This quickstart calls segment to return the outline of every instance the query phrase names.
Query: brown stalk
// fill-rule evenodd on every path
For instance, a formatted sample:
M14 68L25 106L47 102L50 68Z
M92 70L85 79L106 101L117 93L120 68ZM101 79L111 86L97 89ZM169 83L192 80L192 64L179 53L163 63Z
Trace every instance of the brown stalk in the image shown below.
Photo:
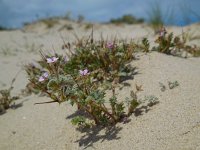
M98 107L106 114L113 119L113 120L116 124L117 121L113 115L108 112L107 108L105 108L100 105L96 104L97 103L93 101L93 104L97 107Z
M92 109L91 112L85 107L84 106L80 106L78 102L74 99L73 99L79 108L83 110L84 111L86 111L90 116L91 114L91 116L94 120L96 125L97 124L99 123L99 122L95 115L94 116ZM92 107L91 106L91 108L92 108Z

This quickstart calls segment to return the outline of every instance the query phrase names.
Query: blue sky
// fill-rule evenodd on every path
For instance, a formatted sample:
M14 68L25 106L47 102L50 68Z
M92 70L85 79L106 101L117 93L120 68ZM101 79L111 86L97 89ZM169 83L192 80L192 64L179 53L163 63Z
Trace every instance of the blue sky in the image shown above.
M152 7L157 2L162 9L164 16L171 14L173 17L173 24L182 25L186 24L188 17L190 21L195 22L200 21L200 10L199 8L200 4L200 0L0 0L0 25L8 27L20 27L25 22L30 22L35 20L39 17L40 18L63 15L70 11L73 17L77 17L80 13L85 16L86 20L96 22L105 22L110 20L110 18L114 18L119 17L125 14L132 14L137 17L141 17L147 19L148 19L148 14ZM164 19L168 20L167 17Z

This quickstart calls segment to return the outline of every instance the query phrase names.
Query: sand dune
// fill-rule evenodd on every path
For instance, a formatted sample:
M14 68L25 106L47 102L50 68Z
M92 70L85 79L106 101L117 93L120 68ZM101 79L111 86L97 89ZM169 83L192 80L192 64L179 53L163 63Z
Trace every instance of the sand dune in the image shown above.
M50 100L46 97L40 97L36 95L32 95L27 97L21 97L16 103L17 109L8 109L6 113L0 116L0 150L56 150L100 149L119 149L128 150L132 149L137 150L147 149L156 150L200 150L200 58L188 58L186 59L167 55L156 52L152 52L147 54L136 54L139 59L131 62L132 67L137 67L138 74L135 75L133 80L126 81L131 84L131 87L126 87L118 91L119 97L124 98L132 88L134 88L136 83L142 85L143 91L138 95L141 99L148 95L154 95L159 98L159 103L149 109L141 109L141 113L130 116L131 121L127 124L119 123L114 127L109 129L102 129L98 127L81 132L77 131L74 126L71 125L70 118L75 111L75 107L72 108L68 103L40 105L34 105L34 103ZM75 41L74 33L81 37L90 34L91 29L85 29L86 24L80 24L61 20L51 28L47 28L45 24L41 23L37 23L26 26L22 30L6 31L0 31L0 89L4 89L10 85L12 79L18 71L22 69L24 64L39 59L39 50L51 50L55 49L58 53L63 53L62 46L63 42L61 37L70 42ZM114 37L131 39L139 39L146 37L153 43L155 36L153 30L145 24L141 25L124 25L118 26L110 24L106 25L94 24L94 37L99 40L101 33L104 38L114 38ZM167 27L169 31L173 31L177 35L182 33L182 29L190 34L191 40L188 44L195 44L199 45L200 41L198 37L200 36L200 24L195 24L184 28L178 27ZM28 81L24 70L22 70L18 76L14 86L13 95L18 94L25 86ZM169 81L177 81L180 85L173 89L167 88L163 93L160 89L159 82L167 85ZM72 26L73 30L66 29L66 24Z

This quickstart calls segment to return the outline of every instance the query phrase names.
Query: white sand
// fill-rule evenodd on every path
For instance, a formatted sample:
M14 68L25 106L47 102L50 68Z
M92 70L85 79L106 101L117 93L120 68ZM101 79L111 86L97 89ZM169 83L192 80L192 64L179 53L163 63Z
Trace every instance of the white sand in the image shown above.
M137 150L145 149L158 150L200 150L200 58L192 58L184 59L154 52L147 54L139 54L139 60L131 61L131 65L138 68L138 74L134 76L134 80L127 81L132 87L126 87L119 91L119 96L123 98L129 95L128 91L135 86L135 83L143 85L143 91L139 94L139 98L144 98L145 95L154 95L159 98L159 104L152 106L148 112L142 111L142 115L136 116L134 114L130 117L131 121L126 124L118 123L115 128L109 130L96 128L83 133L78 131L71 125L69 117L75 112L75 108L66 103L61 104L33 105L37 102L48 101L48 98L34 95L22 98L15 103L20 105L17 109L8 109L6 113L0 116L0 150L59 150L98 149L128 150L132 149ZM74 30L70 31L66 30L58 31L66 22L60 20L60 24L49 30L45 29L45 26L38 23L24 28L23 31L0 31L0 89L8 87L12 79L25 63L39 59L39 49L48 50L55 49L59 52L63 43L60 34L67 40L72 41L74 40L73 32L80 36L86 35L90 35L90 30L85 30L83 25L67 22L73 25ZM95 25L95 37L99 38L101 33L106 37L114 37L116 35L121 38L141 38L146 36L153 42L155 38L153 32L147 25L138 25L130 26L124 25L120 26L106 25ZM28 81L25 73L23 70L17 78L12 93L14 95L20 92L25 86ZM171 90L167 87L165 92L160 92L159 81L166 85L168 81L177 81L179 82L179 86ZM200 36L200 25L196 24L184 28L184 31L196 31L194 36ZM177 34L181 34L183 28L173 27L169 27L169 31L173 31ZM198 38L188 42L199 44L200 40ZM10 53L5 54L3 50Z

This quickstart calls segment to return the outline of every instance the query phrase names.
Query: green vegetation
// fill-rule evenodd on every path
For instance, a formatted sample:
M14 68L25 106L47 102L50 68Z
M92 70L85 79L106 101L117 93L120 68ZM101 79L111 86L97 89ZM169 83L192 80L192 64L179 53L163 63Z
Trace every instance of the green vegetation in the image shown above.
M92 28L93 26L93 24L91 23L86 23L85 28L87 30Z
M163 12L163 9L162 9L159 1L155 1L151 6L149 10L147 11L148 21L149 24L153 29L156 35L159 31L165 24L167 21L170 25L171 23L173 24L174 17L173 15L173 11L170 7L166 10L168 11Z
M69 101L72 105L76 104L78 109L88 114L90 119L94 120L94 123L103 125L110 124L114 124L121 120L125 116L127 116L124 111L124 102L118 102L115 92L115 88L119 81L122 76L125 76L131 73L129 68L125 65L133 56L131 51L127 47L126 43L120 43L119 46L116 42L112 43L109 43L102 41L95 43L92 42L92 38L90 42L84 41L79 41L76 45L76 52L71 54L70 59L63 56L56 54L53 56L42 54L42 60L38 62L45 71L41 76L42 71L38 68L31 65L26 65L26 70L28 74L30 82L39 90L49 95L53 100L52 102L56 102L60 103L65 101ZM112 97L108 101L111 107L109 109L104 103L108 100L105 100L105 90L109 88L112 90ZM84 116L72 119L72 123L80 125L87 119L83 119ZM132 104L136 107L137 100L131 98L129 107L133 108ZM112 112L108 111L112 107ZM130 115L130 112L126 113ZM135 101L134 103L131 101Z
M181 37L177 36L174 36L173 33L167 33L166 29L164 28L162 28L159 33L159 35L157 39L154 41L159 45L154 47L153 46L153 50L163 53L176 56L183 57L182 55L185 51L187 55L188 54L189 54L195 57L196 57L200 56L200 48L195 45L191 46L190 45L186 45L186 40L184 34L181 35ZM183 56L186 57L188 56Z
M8 89L0 90L0 114L3 113L5 113L6 109L10 108L10 107L13 103L13 102L19 98L18 96L13 96L12 98L11 93L11 92L13 88L13 84L15 81L18 74L17 74L15 78L14 77L9 88Z
M110 23L121 24L121 23L132 24L143 23L144 21L144 19L138 19L133 16L134 15L128 14L126 15L125 15L119 18L115 19L111 19L110 22Z
M47 18L49 19L42 19L39 21L45 24L47 28L51 28L55 25L58 24L58 20L51 18Z
M10 28L3 26L0 25L0 31L9 31L14 30L14 28Z
M137 93L141 91L141 86L137 86L135 91L131 91L130 96L123 100L118 100L116 90L120 83L128 78L132 77L135 73L133 68L127 64L134 59L134 52L135 50L142 47L146 53L149 49L149 44L147 39L143 39L142 44L138 45L132 42L128 43L119 40L109 41L102 40L98 41L94 41L92 34L90 38L78 40L75 44L75 49L71 50L71 43L66 44L64 49L68 49L66 55L50 54L41 53L42 60L38 61L38 66L31 64L25 66L29 78L30 84L35 91L39 91L49 96L53 100L49 102L37 103L38 104L54 103L55 102L61 103L67 101L73 106L76 105L78 110L83 112L87 115L80 115L72 119L72 123L79 126L104 125L102 126L112 125L124 120L132 114L140 103L137 97ZM110 90L112 94L110 97L106 97L106 91ZM153 101L149 101L149 103L153 103Z
M7 27L0 26L0 31L6 30L10 30L6 28Z
M93 31L89 38L83 38L79 39L76 35L77 40L73 46L69 43L65 44L61 49L66 50L66 55L60 55L56 53L52 54L46 54L41 52L42 59L39 61L37 66L30 64L25 66L25 69L28 75L30 81L29 85L32 85L31 90L44 93L53 100L49 102L37 103L38 104L55 103L53 102L61 103L67 101L73 106L76 105L78 110L83 112L87 115L79 115L72 119L72 123L79 126L102 125L112 125L124 120L126 118L130 116L141 103L137 97L137 93L141 91L141 86L136 86L136 91L131 91L130 96L123 100L118 100L116 93L116 89L122 82L129 78L132 78L135 73L133 67L128 63L134 60L134 54L139 51L147 53L153 50L171 55L180 56L182 52L186 52L191 55L196 56L200 49L196 47L191 47L185 44L185 36L180 37L178 36L173 37L173 33L168 34L167 29L163 28L159 31L159 35L155 42L159 44L150 49L150 44L147 38L142 39L141 43L135 43L133 40L129 42L122 40L117 40L109 41L102 39L99 41L94 41L93 36ZM148 108L159 102L155 96L150 96L145 98L145 101L148 101ZM179 85L177 81L175 82L169 82L169 88L171 89ZM160 82L161 91L165 91L167 87ZM106 93L109 89L112 94L110 97L106 97Z
M172 89L178 86L179 86L179 85L178 81L174 81L174 82L169 81L168 83L169 89Z
M150 11L148 12L149 18L149 24L151 25L155 32L157 32L164 24L164 20L163 16L164 17L161 9L158 3L157 3L153 5L152 6L152 7Z
M170 90L175 88L176 87L180 85L178 81L175 81L171 82L173 81L168 81L168 86ZM167 91L167 85L166 87L163 83L159 82L160 89L163 93L166 89Z
M82 23L85 19L86 18L82 15L78 15L77 23L78 21L78 23Z
M41 52L41 60L37 61L37 65L31 64L26 65L25 68L30 82L27 84L27 93L43 93L52 99L52 101L37 103L35 104L45 104L57 102L58 103L67 102L73 106L75 105L78 111L84 112L72 119L72 124L83 127L87 127L95 125L104 125L102 126L112 125L125 120L143 104L137 97L138 92L142 91L142 86L136 86L136 90L130 91L130 95L123 99L119 99L115 90L120 88L121 83L128 79L132 79L136 73L134 67L129 64L134 58L136 52L141 52L148 53L154 50L163 53L170 55L179 56L184 52L193 56L199 56L200 52L199 48L196 46L192 46L186 45L186 37L185 33L180 36L174 36L173 33L168 33L164 26L159 32L159 36L155 41L156 45L150 50L150 43L147 38L143 38L141 42L135 43L132 39L129 43L125 40L119 40L115 38L114 40L110 41L103 39L96 41L93 38L93 30L89 38L83 38L79 39L75 34L77 41L72 43L67 43L62 46L63 51L67 50L65 55L61 55L57 53L52 54ZM2 111L8 108L15 98L10 96L12 86L7 90L1 90L0 105ZM148 96L143 100L148 102L146 108L150 107L158 103L156 96ZM169 88L172 89L180 84L176 81L168 83ZM167 87L160 82L161 91L165 91ZM108 96L106 95L109 90L112 95ZM36 49L33 45L31 49Z

